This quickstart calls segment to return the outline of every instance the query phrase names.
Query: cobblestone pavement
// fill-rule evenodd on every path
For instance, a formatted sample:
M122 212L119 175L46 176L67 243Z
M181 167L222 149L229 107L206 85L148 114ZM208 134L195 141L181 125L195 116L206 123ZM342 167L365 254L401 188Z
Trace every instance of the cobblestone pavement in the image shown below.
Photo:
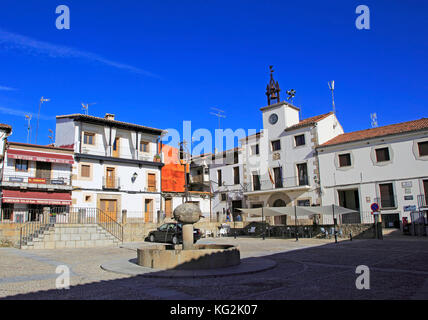
M242 259L262 256L277 262L277 266L273 269L255 274L203 279L151 279L138 276L124 276L101 270L100 265L110 260L136 258L136 248L151 245L147 243L128 243L119 248L63 249L59 250L25 251L10 248L0 249L0 297L11 299L232 299L424 299L428 299L428 241L412 238L413 242L406 239L344 241L336 244L331 240L300 239L299 241L279 239L221 238L209 240L205 239L200 243L228 243L240 245ZM67 265L71 270L71 290L55 290L56 275L55 270L58 265ZM357 276L356 271L357 265L367 265L370 269L370 290L357 290L355 284Z

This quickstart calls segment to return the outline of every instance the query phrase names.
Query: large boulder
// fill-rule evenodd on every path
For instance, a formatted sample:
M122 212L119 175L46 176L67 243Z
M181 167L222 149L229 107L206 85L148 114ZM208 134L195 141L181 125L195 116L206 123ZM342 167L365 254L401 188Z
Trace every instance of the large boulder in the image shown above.
M180 205L175 209L173 213L175 220L176 220L181 223L186 224L193 224L199 221L199 220L201 216L201 212L200 208L196 204L190 203L185 203Z

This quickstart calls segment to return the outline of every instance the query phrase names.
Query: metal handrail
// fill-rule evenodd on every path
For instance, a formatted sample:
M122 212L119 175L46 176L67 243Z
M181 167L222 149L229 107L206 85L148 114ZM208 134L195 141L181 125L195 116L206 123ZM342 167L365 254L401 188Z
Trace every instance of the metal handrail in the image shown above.
M57 224L97 224L106 231L119 240L123 242L123 226L114 219L100 209L98 208L80 208L76 207L68 208L58 207L60 208L52 208L49 213L39 209L35 215L39 221L27 222L20 228L20 248L51 227Z

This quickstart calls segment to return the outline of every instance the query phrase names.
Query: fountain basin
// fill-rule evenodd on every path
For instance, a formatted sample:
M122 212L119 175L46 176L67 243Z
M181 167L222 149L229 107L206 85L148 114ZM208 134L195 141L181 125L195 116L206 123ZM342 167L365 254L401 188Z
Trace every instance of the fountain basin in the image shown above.
M240 254L239 247L232 245L210 244L195 244L191 250L183 250L181 245L159 245L148 248L137 249L137 265L159 270L175 269L180 270L212 269L235 266L240 264Z

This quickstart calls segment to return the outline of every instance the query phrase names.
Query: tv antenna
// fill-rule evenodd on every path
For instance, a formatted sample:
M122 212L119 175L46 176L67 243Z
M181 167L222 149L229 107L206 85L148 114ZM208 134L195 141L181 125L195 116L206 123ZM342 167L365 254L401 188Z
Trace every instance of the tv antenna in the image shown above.
M38 132L39 124L40 112L41 106L44 102L48 102L51 100L46 98L45 98L42 96L40 100L38 113L37 124L36 135L35 140L35 144L37 144Z
M50 134L49 136L48 134L49 141L50 139L51 144L54 144L54 134L53 130L49 129L48 130Z
M89 106L97 104L95 103L88 103L85 105L82 101L81 106L82 104L82 109L85 110L85 115L88 115L89 111Z
M220 123L221 118L226 118L225 114L224 116L225 111L217 108L212 107L211 109L215 111L216 112L210 112L210 114L216 116L218 119L219 129L221 128Z
M26 120L28 121L27 130L27 144L31 143L30 142L31 134L31 123L32 115L25 115Z
M335 128L337 126L336 111L334 99L334 97L335 81L333 80L328 82L329 89L331 90L332 96L332 101L333 113L335 117L334 124L333 123L333 128Z
M374 128L378 127L377 113L376 115L376 113L372 113L370 114L371 122L371 127Z

